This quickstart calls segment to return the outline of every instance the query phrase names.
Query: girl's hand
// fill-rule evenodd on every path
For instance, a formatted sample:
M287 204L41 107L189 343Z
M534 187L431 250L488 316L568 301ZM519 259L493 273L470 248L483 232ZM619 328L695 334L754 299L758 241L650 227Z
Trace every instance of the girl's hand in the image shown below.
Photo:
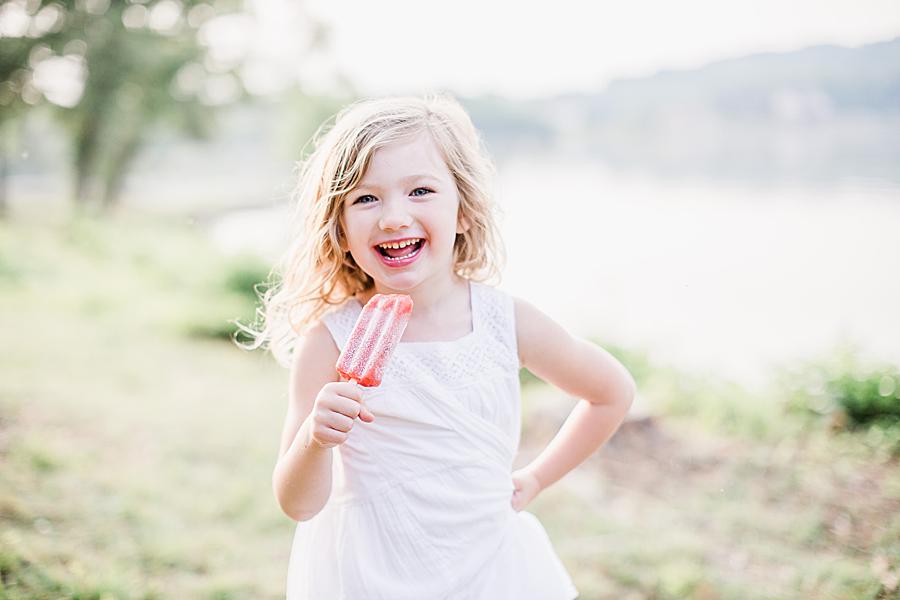
M357 417L366 422L374 422L374 417L362 402L362 392L357 385L347 382L331 382L324 385L317 396L310 415L312 420L310 430L310 439L307 445L314 444L321 448L331 448L345 442L348 438Z
M536 476L531 472L526 469L520 469L512 473L512 478L515 488L511 501L512 508L518 512L522 510L542 491L542 487Z

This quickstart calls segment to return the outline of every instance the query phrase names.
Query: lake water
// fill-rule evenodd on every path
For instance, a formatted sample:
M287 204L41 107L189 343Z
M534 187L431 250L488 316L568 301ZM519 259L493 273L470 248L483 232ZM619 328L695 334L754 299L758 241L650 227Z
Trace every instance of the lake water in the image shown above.
M857 344L867 358L900 364L900 188L895 184L870 180L851 180L840 184L782 183L769 185L692 179L664 179L643 173L623 173L587 160L506 159L499 167L497 193L503 213L501 224L509 258L501 287L534 303L570 330L600 342L642 348L653 358L688 370L731 378L753 387L767 383L772 367L821 355L843 339ZM285 241L286 208L228 213L213 223L209 234L226 250L254 249L272 257Z

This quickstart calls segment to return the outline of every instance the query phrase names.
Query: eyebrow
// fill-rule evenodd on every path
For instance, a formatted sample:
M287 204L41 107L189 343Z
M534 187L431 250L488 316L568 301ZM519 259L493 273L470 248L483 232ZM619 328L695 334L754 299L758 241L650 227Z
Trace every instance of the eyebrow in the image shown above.
M404 183L420 180L431 180L441 184L441 180L429 174L415 174L400 179L399 182ZM355 187L355 189L365 188L368 189L377 189L379 186L362 182Z

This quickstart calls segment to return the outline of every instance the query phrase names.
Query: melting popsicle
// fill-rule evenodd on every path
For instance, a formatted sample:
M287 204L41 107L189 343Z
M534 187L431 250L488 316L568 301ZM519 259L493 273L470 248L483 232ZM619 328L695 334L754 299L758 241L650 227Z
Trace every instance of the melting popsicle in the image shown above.
M410 318L413 306L412 300L408 295L398 294L376 294L365 305L336 364L336 370L346 378L366 387L380 386L385 365L400 339Z

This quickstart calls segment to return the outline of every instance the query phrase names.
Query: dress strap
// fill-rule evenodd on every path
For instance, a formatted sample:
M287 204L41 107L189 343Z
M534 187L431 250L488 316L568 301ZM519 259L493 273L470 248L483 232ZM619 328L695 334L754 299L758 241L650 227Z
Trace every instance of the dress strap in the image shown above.
M518 365L518 355L514 306L514 302L512 296L494 287L482 283L472 282L472 299L473 325L476 331L480 331L501 347L512 362Z
M323 315L322 320L331 334L339 350L342 351L348 340L359 314L361 309L358 302L352 298L350 298L337 308Z

